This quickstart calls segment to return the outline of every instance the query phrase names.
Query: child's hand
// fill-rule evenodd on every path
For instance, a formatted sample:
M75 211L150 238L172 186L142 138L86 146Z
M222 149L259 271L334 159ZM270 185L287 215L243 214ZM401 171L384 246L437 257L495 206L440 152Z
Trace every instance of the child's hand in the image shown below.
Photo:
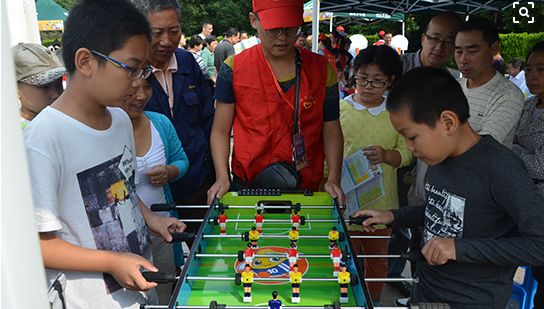
M394 220L393 212L389 211L385 211L372 209L366 209L364 210L360 210L353 214L353 217L368 216L369 218L363 221L362 226L364 231L369 232L374 232L375 230L372 225L381 224L392 224Z
M151 213L151 215L146 218L146 222L149 232L155 235L161 236L164 240L168 242L172 241L171 233L176 232L182 232L186 229L186 225L177 218L159 216L155 214Z
M109 272L122 287L132 290L146 291L157 286L157 283L153 282L147 282L140 272L142 267L149 271L155 272L159 270L149 261L141 256L132 253L122 252L112 252L111 262L109 264Z
M381 146L377 145L373 145L363 149L363 153L372 164L376 165L386 161L386 150L381 147Z
M145 174L147 174L152 185L157 187L161 187L168 183L170 176L169 172L166 166L167 165L158 165L154 167L150 171Z
M421 251L426 260L428 264L433 265L441 265L445 264L449 260L456 260L456 254L455 243L454 239L448 239L433 237L424 246Z

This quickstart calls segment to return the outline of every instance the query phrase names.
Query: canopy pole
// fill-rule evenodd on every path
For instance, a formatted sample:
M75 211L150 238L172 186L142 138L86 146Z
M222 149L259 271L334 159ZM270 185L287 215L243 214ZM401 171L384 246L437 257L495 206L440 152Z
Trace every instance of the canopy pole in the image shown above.
M332 33L333 29L333 23L334 15L331 15L330 21L329 32L330 33Z
M401 31L403 36L405 36L405 23L404 18L402 22L402 27Z
M312 18L312 50L315 54L316 53L318 52L318 48L319 26L319 17L320 5L319 0L312 0L313 7Z

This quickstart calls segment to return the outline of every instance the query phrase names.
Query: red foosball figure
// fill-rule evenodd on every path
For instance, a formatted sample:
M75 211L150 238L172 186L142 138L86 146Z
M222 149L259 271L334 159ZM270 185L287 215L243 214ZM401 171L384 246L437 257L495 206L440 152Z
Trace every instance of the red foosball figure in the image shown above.
M262 228L264 220L264 216L261 213L263 212L259 209L256 214L254 218L255 218L255 222L257 231L260 233L262 233Z
M335 277L337 276L339 271L340 271L340 265L342 257L342 251L339 249L337 244L335 242L333 245L333 249L330 250L330 255L333 262L334 271L333 272L333 276Z
M294 210L293 214L291 215L291 219L292 225L298 229L300 221L300 216L298 214L298 210Z
M255 250L252 248L252 244L248 242L247 247L243 252L245 263L252 265L253 259L255 254Z
M220 234L225 235L226 233L226 226L228 219L226 215L225 216L224 211L222 208L220 211L220 215L218 216L218 220L220 227Z
M296 244L291 243L290 248L287 252L287 257L289 261L290 265L290 269L293 270L293 267L297 262L299 254L297 249Z

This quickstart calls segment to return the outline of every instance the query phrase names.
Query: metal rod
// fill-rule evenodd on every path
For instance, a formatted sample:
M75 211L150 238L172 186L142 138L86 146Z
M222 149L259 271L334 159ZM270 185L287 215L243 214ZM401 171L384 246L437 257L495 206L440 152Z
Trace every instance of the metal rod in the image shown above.
M222 308L229 309L264 309L267 307L259 306L226 306ZM187 305L179 306L179 305L172 308L179 309L209 309L211 306L203 306ZM282 308L303 309L323 309L325 306L282 306ZM153 309L166 309L170 308L166 305L145 305L140 308ZM395 309L408 308L410 307L373 307L376 309ZM369 307L349 307L341 306L341 309L366 309Z
M333 223L338 221L339 220L327 219L306 219L305 222L316 223L316 222L329 223ZM263 223L291 223L291 220L287 219L264 219ZM253 219L228 219L227 223L228 222L250 222L254 223L256 221ZM185 222L202 222L205 220L201 219L180 219L180 221ZM213 222L213 219L210 219L209 222Z
M365 281L370 282L412 282L416 283L418 282L417 278L365 278ZM196 281L231 281L235 279L232 277L221 277L207 276L209 277L201 276L189 276L185 279ZM336 278L307 278L303 277L302 280L305 281L313 281L332 282L336 282L339 280ZM254 278L253 281L289 281L291 278Z
M402 255L356 255L357 258L402 258ZM208 257L212 258L219 257L238 257L238 254L207 254L196 254L195 257ZM299 254L299 258L330 258L330 255L322 254ZM255 254L254 257L257 258L281 258L286 257L286 255L278 254Z
M204 235L201 237L206 238L242 238L242 235L232 235L234 234L220 235L213 234L211 235ZM389 239L392 237L390 236L367 236L358 235L354 236L349 236L350 238L359 239ZM328 236L320 235L302 235L298 237L300 238L298 239L328 239ZM276 235L272 234L268 235L267 234L263 234L258 237L260 238L289 238L289 235Z
M264 209L262 208L269 209L290 209L294 206L288 205L229 205L224 208L241 209ZM335 206L322 205L303 205L299 207L302 209L331 209ZM211 206L205 205L176 205L172 208L178 208L182 209L191 208L208 208ZM214 208L220 208L219 206L215 205Z

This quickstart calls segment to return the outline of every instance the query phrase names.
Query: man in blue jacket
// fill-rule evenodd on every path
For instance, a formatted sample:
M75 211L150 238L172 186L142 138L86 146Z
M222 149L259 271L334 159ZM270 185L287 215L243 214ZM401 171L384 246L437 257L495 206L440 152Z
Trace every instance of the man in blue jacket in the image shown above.
M174 0L133 0L134 4L147 16L152 32L152 38L149 61L153 68L151 79L153 94L145 109L161 113L165 115L171 120L182 143L184 149L189 159L190 166L187 174L171 186L174 199L178 204L206 204L206 192L215 179L213 164L211 160L209 140L214 113L214 107L211 93L203 75L198 65L191 54L177 47L181 37L180 15L178 2ZM203 218L206 209L189 209L180 211L181 218ZM198 224L188 224L187 232L196 232Z

